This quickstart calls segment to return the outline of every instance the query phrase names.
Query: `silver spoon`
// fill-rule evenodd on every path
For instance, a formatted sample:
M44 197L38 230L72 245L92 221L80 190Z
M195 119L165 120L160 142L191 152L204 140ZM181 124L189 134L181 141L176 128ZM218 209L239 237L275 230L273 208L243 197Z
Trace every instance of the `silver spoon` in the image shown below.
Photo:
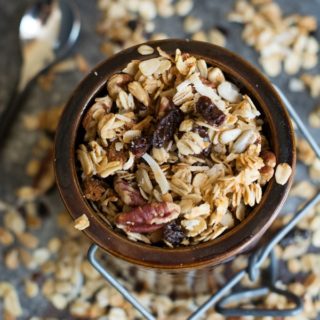
M78 8L72 0L37 0L25 13L22 18L20 23L19 32L20 43L22 55L22 65L18 83L12 97L7 106L0 115L0 148L3 143L12 123L24 100L25 93L34 79L62 58L74 44L78 37L80 30L80 17Z

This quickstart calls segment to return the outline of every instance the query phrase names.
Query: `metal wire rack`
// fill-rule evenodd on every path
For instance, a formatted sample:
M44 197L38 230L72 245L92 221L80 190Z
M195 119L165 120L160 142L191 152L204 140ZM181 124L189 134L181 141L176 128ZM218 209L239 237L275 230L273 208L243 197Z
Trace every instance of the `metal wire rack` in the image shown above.
M203 316L208 309L214 306L218 312L226 316L267 316L276 317L293 316L299 314L303 308L303 304L301 298L290 292L277 287L276 283L277 269L277 260L273 249L296 225L316 203L320 201L320 193L318 193L298 211L290 221L273 237L269 243L251 254L247 268L244 269L233 275L222 288L217 291L195 311L189 316L187 320L195 320ZM88 260L93 266L105 279L111 285L137 310L148 320L156 320L153 314L148 310L102 265L97 257L98 245L92 244L88 252ZM249 309L238 307L227 308L228 304L242 301L264 296L271 292L273 292L286 297L288 301L292 302L293 307L289 309ZM320 148L282 91L276 86L274 86L279 95L283 101L290 115L303 135L310 144L316 155L320 159ZM261 266L269 256L270 258L270 264L268 268L269 275L267 283L262 287L251 289L245 289L241 291L232 292L232 290L247 274L251 281L255 281L259 278ZM107 259L108 255L104 252L104 258Z

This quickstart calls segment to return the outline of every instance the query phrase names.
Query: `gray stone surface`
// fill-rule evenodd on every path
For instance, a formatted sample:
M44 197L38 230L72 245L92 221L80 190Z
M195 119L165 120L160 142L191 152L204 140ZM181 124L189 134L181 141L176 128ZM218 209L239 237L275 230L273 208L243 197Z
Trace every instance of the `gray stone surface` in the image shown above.
M17 187L30 183L30 179L25 175L25 165L32 156L31 149L38 137L38 133L26 132L21 123L23 115L33 113L65 102L75 86L81 79L83 75L77 72L73 72L58 77L54 83L53 91L49 93L42 91L37 85L32 88L13 127L5 149L0 159L0 199L11 203L15 203L15 191ZM27 0L1 2L0 7L0 111L8 103L14 84L18 77L20 65L18 38L18 23L21 15L28 4L33 1ZM224 18L235 0L226 0L222 1L214 0L197 0L193 14L204 19L204 30L214 26L224 27L228 32L227 47L244 57L259 68L257 61L257 54L242 41L240 37L242 26L230 23ZM99 51L99 45L101 41L95 33L95 27L99 14L96 9L94 1L76 0L82 13L82 29L80 38L74 51L83 54L93 66L104 58ZM308 115L317 102L306 93L289 93L288 88L288 76L284 74L273 80L286 93L306 124ZM297 0L278 0L285 13L297 12L315 15L320 18L320 0L301 1ZM23 319L27 319L32 315L42 316L40 315L53 316L53 311L40 296L31 302L21 293L22 304L26 313ZM163 23L163 19L157 19L157 31L166 33L172 37L184 37L182 26L182 19L176 18L170 18ZM22 291L23 278L27 276L28 272L22 268L17 271L11 272L7 271L0 261L0 281L5 280L12 282ZM56 233L55 216L51 215L46 221L43 228L37 234L43 243L52 235ZM54 192L45 197L46 201L58 211L62 208L58 195ZM304 168L299 168L297 179L301 179L305 174ZM319 142L320 140L320 130L311 130ZM312 72L319 73L320 65ZM66 319L61 314L60 319ZM319 40L319 31L316 36Z

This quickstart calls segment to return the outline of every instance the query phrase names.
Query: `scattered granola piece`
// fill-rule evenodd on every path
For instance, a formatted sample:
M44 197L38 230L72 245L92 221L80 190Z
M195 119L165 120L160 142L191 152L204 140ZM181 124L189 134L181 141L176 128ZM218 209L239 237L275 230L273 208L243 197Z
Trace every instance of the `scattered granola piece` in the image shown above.
M25 282L25 291L26 295L30 298L33 298L37 296L39 292L39 287L37 283L29 279L28 278Z
M5 228L1 227L0 228L0 242L3 246L7 246L11 245L14 241L14 238L11 232Z
M4 260L5 266L9 269L13 270L18 268L19 266L19 256L18 251L17 249L13 249L9 251L8 251L5 256Z
M154 49L150 46L146 45L142 45L138 47L138 52L142 55L150 55L154 53Z
M185 16L189 14L191 11L194 5L192 0L178 0L175 6L175 8L177 15L181 16Z
M4 215L4 226L15 233L16 234L18 234L24 232L26 228L26 224L25 221L18 211L12 209Z
M280 163L279 165L278 163L275 173L275 178L277 183L281 185L285 185L289 179L292 173L292 168L286 163Z
M11 319L14 318L22 316L23 313L18 294L14 286L8 282L0 282L0 298L3 298L3 308L7 313L10 317Z
M208 39L210 43L223 47L227 46L226 45L226 37L224 33L220 30L217 28L212 28L208 33Z
M304 91L305 87L304 83L300 79L296 78L290 78L288 88L289 86L289 90L293 92L300 92Z
M260 56L259 61L266 73L272 77L278 76L282 70L282 64L284 71L288 74L295 74L301 69L309 69L314 67L318 61L319 44L312 34L317 27L317 19L313 16L304 16L297 14L292 14L284 17L280 7L276 2L272 1L256 0L250 2L246 0L236 0L234 10L228 16L229 21L235 22L243 24L244 28L242 34L244 41L258 52Z
M300 197L302 198L309 199L313 197L317 192L317 188L309 182L306 179L305 181L301 181L294 185L290 191L290 196Z
M316 98L320 96L320 76L319 74L315 75L307 74L303 74L301 77L301 79L305 85L310 91L311 96L314 98Z
M191 34L196 32L200 30L202 26L202 20L193 16L187 16L189 17L185 18L183 25L184 31L187 33L191 33Z
M310 113L309 118L309 123L311 127L319 129L320 127L320 107L317 107Z
M89 227L90 226L90 222L86 214L84 214L82 215L76 219L74 223L74 227L79 230L83 230Z
M309 169L309 173L312 180L316 181L320 181L320 160L318 157L312 164Z
M34 235L30 233L26 232L22 232L18 234L17 233L17 237L20 243L27 248L31 249L35 249L38 245L39 241L37 237Z
M316 159L316 155L314 151L308 142L303 138L297 138L297 153L298 159L308 166L313 164Z

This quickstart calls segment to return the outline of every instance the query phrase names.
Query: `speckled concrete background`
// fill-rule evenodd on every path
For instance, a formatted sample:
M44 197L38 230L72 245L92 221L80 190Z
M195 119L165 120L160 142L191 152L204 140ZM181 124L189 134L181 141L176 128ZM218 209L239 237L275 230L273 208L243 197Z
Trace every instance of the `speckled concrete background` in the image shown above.
M52 91L48 94L35 85L31 90L14 125L6 147L0 159L0 199L13 203L15 199L14 190L20 186L31 182L25 175L25 164L31 157L30 149L37 138L37 133L26 133L21 123L22 116L26 114L64 103L76 85L84 75L77 72L71 72L57 77ZM20 65L18 38L18 26L20 17L27 5L33 1L27 0L2 1L0 7L0 111L7 104L15 82L18 78ZM222 5L220 0L197 0L192 14L203 19L205 29L215 26L223 27L228 31L227 48L236 52L260 68L257 62L257 55L253 50L243 43L240 36L242 27L236 24L232 24L225 20L226 13L230 11L234 0L224 0ZM79 41L74 51L81 53L89 62L92 67L105 57L99 52L99 44L101 40L95 33L96 22L99 16L94 1L76 0L82 13L82 29ZM309 113L317 103L308 93L289 93L288 88L288 76L284 74L272 80L286 93L305 123ZM292 13L311 14L320 18L320 0L278 0L285 13ZM162 19L157 19L157 31L166 33L172 37L184 37L181 21L177 18L169 18L164 24ZM47 303L39 297L32 300L32 304L26 302L21 294L22 304L26 310L26 319L35 314L39 315L48 314ZM0 263L0 281L5 280L10 281L20 288L26 271L22 270L8 272ZM36 234L43 240L47 239L56 232L54 216L50 216L46 221L43 228ZM56 193L50 193L45 199L51 206L55 206L60 209L62 205ZM310 130L320 143L320 130ZM301 167L298 172L298 179L302 178L306 172ZM320 73L320 64L318 66L312 73ZM320 39L319 30L315 36Z

